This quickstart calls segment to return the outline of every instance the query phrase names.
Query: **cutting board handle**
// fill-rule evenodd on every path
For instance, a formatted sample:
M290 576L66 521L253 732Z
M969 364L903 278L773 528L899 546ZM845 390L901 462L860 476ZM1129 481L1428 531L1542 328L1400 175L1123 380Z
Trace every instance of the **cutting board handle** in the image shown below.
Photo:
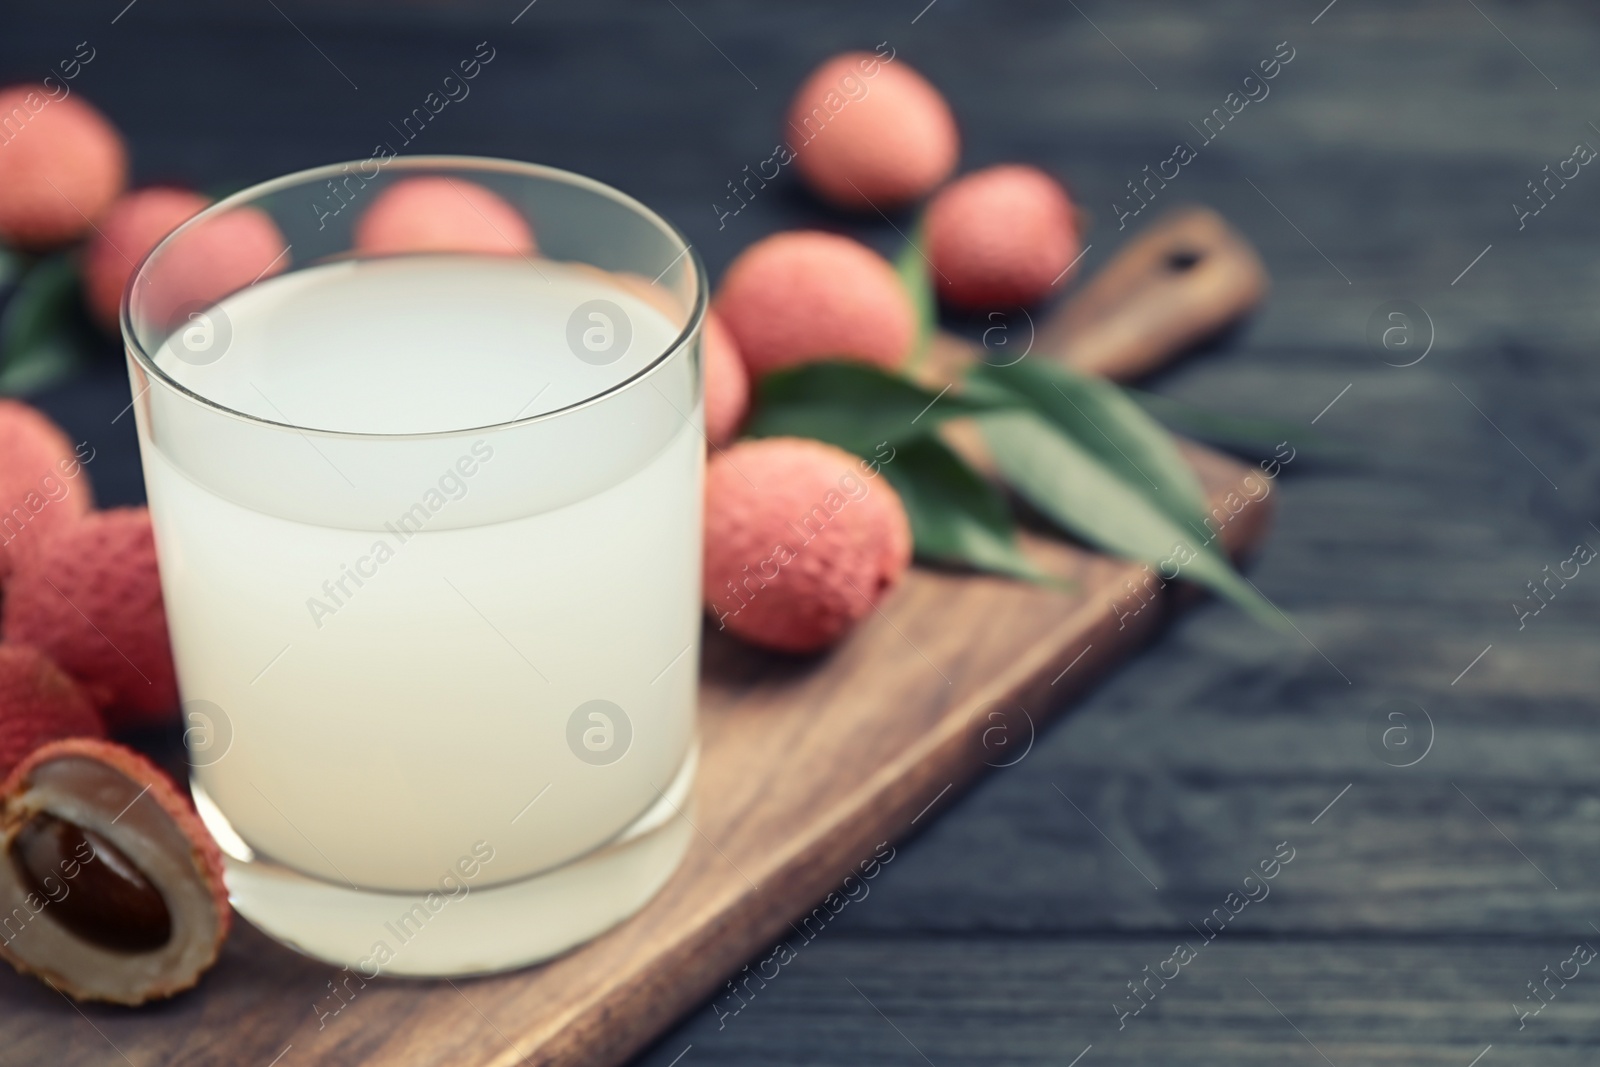
M1159 218L1124 246L1082 289L1072 296L1041 330L1038 346L1078 370L1120 381L1132 380L1154 371L1218 332L1255 307L1268 291L1267 275L1254 249L1213 210L1188 206Z

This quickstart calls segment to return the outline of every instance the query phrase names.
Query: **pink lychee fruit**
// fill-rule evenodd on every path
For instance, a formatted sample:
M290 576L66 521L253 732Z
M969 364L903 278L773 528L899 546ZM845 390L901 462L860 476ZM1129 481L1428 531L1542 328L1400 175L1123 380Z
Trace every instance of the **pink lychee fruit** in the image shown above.
M71 242L87 232L125 186L128 156L121 135L99 111L76 94L53 99L45 85L20 84L0 90L0 216L0 240L30 251L42 251Z
M151 327L163 334L229 295L289 268L291 251L273 218L258 207L235 207L183 226L159 247L134 285L129 302L136 330Z
M209 204L209 200L198 193L179 188L153 187L124 194L113 204L98 225L85 250L82 263L86 303L97 322L109 332L116 333L122 293L137 264L162 239Z
M734 437L748 410L750 395L749 377L732 336L716 313L708 310L704 323L702 352L705 381L705 411L706 433L711 444L721 446Z
M537 250L531 226L519 211L499 195L477 183L446 176L425 176L403 179L384 189L361 217L355 228L355 247L360 253L373 256L409 253L446 252L530 256Z
M826 61L805 80L790 106L786 136L796 155L796 166L815 193L836 205L854 209L891 209L927 195L952 173L959 157L960 141L955 120L945 99L931 83L901 60L884 61L869 52L849 52Z
M732 335L753 379L775 370L824 359L855 360L893 369L906 359L916 334L916 312L893 267L874 251L849 238L818 231L791 231L772 235L751 245L729 265L713 305Z
M872 476L862 460L833 446L801 438L772 438L740 442L713 457L707 466L703 593L710 616L737 636L756 645L793 653L815 652L836 643L900 581L912 556L912 536L902 501L885 479Z
M4 777L32 751L46 742L71 737L102 737L104 726L95 708L79 686L53 662L35 649L24 645L0 644L0 777Z
M15 565L32 554L52 532L78 520L92 508L92 494L87 478L80 478L81 464L71 441L45 414L17 400L0 399L0 581L5 579Z
M92 513L52 535L30 556L18 561L0 606L0 629L5 639L37 647L74 677L99 707L110 729L163 725L178 721L178 695L149 514L146 508L122 508Z
M974 310L1032 304L1066 281L1066 271L1079 254L1080 241L1073 205L1062 185L1038 168L1022 165L1000 165L966 175L940 191L929 204L925 220L927 248L939 296L953 306Z

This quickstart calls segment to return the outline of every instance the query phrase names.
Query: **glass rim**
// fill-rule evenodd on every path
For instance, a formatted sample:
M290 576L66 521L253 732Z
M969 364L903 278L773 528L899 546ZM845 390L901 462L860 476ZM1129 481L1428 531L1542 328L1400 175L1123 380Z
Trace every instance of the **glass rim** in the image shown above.
M590 191L634 212L683 248L676 259L687 258L695 290L686 323L673 340L637 372L599 392L552 411L479 426L432 431L396 433L336 430L265 418L227 406L188 388L158 366L133 330L131 300L135 285L144 278L153 258L181 234L208 220L296 184L337 177L367 160L351 160L301 170L249 186L210 205L175 228L138 261L121 294L118 319L124 345L151 383L145 393L157 382L193 402L235 419L298 433L353 440L419 440L445 438L510 429L564 416L622 394L651 376L683 349L704 319L709 306L708 277L698 251L678 227L639 200L599 180L556 167L487 156L438 154L394 157L383 168L484 170L551 181Z

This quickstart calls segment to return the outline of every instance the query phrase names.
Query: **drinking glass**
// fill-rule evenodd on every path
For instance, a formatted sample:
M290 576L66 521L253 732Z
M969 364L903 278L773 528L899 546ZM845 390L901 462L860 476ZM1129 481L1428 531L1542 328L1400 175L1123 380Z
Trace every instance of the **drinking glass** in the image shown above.
M225 854L229 893L239 913L283 943L365 975L455 975L513 968L567 950L635 913L667 880L689 843L696 746L703 426L700 337L707 296L704 269L681 233L634 199L593 180L545 167L485 158L379 157L270 180L219 202L174 231L139 265L124 302L122 322L198 811Z

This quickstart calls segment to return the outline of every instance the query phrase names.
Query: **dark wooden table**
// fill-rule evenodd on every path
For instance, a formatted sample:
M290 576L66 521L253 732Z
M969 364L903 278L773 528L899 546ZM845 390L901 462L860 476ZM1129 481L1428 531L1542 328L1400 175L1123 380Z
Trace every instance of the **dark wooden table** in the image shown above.
M1581 541L1600 548L1593 432L1600 391L1600 173L1585 167L1520 227L1514 207L1581 142L1600 147L1600 10L1578 4L1451 0L1400 6L1348 0L977 5L959 0L771 6L692 0L591 4L522 1L421 4L245 2L224 13L196 0L105 0L64 12L14 5L0 19L0 81L37 77L87 38L98 53L77 84L129 133L138 178L227 188L329 160L360 157L483 39L497 51L469 98L445 110L411 148L529 158L593 174L640 196L685 228L715 274L745 243L782 226L835 223L785 177L719 230L714 207L743 166L768 158L791 88L826 53L886 41L945 89L963 125L965 166L1027 159L1063 175L1095 220L1088 270L1118 246L1118 198L1185 139L1200 151L1129 229L1180 200L1215 205L1259 246L1276 283L1267 307L1247 328L1155 383L1160 392L1240 414L1276 417L1349 446L1338 461L1298 456L1281 485L1279 528L1252 575L1302 631L1280 637L1213 603L1188 615L1008 768L995 773L899 851L880 879L735 1016L704 1006L642 1058L646 1064L1039 1063L1590 1065L1600 1049L1600 975L1567 963L1577 942L1600 943L1600 732L1593 721L1600 676L1600 574L1583 567L1535 616L1527 584L1559 569ZM99 451L92 474L105 503L141 498L125 381L114 362L40 402ZM1423 361L1369 344L1369 319L1395 299L1422 307L1435 337ZM1211 142L1194 130L1283 41L1295 58ZM1258 864L1293 849L1293 860L1234 917ZM85 1021L65 1013L76 1044L122 1062ZM888 224L868 218L852 229L887 250L899 240Z

